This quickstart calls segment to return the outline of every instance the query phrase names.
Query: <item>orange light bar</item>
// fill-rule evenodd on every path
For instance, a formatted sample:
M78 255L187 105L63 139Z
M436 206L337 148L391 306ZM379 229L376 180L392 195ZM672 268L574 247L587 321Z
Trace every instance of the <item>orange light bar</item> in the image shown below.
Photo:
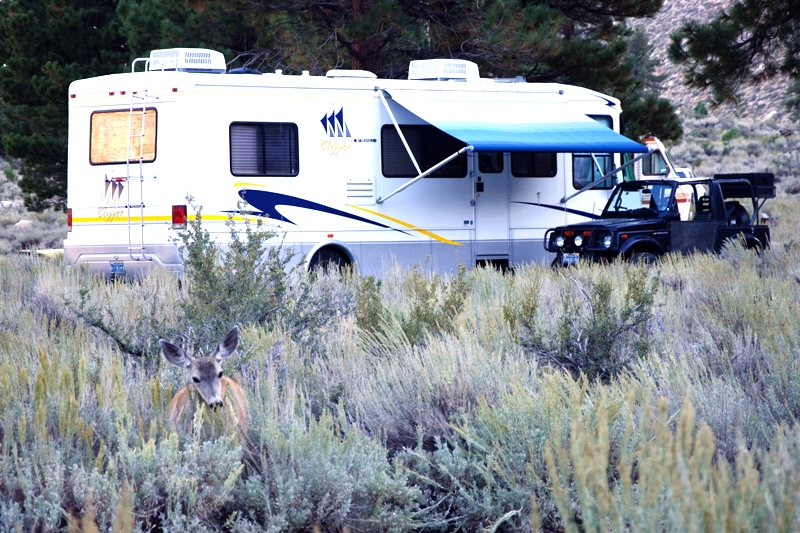
M564 231L564 236L569 237L570 237L574 236L575 232L570 230L566 230L568 231Z
M591 236L591 230L587 230L583 231L583 237L587 237Z

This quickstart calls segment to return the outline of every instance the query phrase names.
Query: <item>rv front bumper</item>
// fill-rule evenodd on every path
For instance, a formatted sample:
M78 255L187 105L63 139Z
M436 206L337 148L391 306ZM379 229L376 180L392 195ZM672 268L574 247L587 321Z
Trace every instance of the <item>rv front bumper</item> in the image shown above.
M67 265L82 266L88 268L91 273L102 275L109 279L130 278L141 277L154 268L165 268L177 274L182 273L183 265L176 247L172 245L156 245L148 246L143 250L129 251L127 247L117 246L69 245L65 241L64 248L64 257Z

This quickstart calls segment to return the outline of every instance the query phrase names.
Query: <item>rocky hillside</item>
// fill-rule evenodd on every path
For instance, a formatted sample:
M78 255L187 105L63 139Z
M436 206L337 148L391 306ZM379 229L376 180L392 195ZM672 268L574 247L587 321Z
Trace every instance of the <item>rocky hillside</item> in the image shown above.
M680 68L669 62L666 51L670 41L669 36L686 20L709 21L722 9L731 4L732 0L665 0L661 11L653 18L638 23L644 26L653 45L656 57L662 60L661 73L667 75L663 95L677 107L682 116L691 116L697 103L702 101L707 103L710 99L710 93L686 87L683 82L683 75ZM744 87L740 106L724 105L714 110L715 115L733 115L743 118L764 121L773 119L780 128L789 127L788 119L781 103L788 85L786 78L772 81L757 87Z
M646 29L656 57L661 60L660 74L666 74L662 95L674 104L682 120L684 135L680 142L669 146L670 155L678 166L692 166L697 176L708 176L716 173L739 172L774 172L779 191L791 194L800 194L800 124L791 121L782 103L789 83L787 79L776 79L759 86L742 88L740 105L722 105L715 108L710 107L710 92L690 88L685 85L682 70L667 59L667 51L671 34L686 20L708 21L722 9L730 5L733 0L664 0L664 5L656 17L637 23ZM707 114L698 113L694 110L699 102L706 104Z

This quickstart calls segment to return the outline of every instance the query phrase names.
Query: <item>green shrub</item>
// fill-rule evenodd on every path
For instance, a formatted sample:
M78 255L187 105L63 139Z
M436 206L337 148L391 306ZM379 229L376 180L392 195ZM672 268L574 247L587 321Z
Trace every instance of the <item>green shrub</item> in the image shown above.
M694 108L694 113L696 117L707 117L708 115L708 110L704 102L702 101L698 101L698 102Z
M630 368L633 362L647 354L650 347L647 325L652 317L658 285L658 276L651 276L647 268L625 265L624 270L626 279L624 297L620 297L609 276L601 273L594 279L584 282L572 276L567 277L576 290L562 287L562 304L554 334L547 334L535 324L534 317L538 308L534 291L524 291L504 307L504 315L517 331L524 346L538 354L546 361L570 372L575 376L586 374L589 378L606 381Z
M727 145L734 139L741 137L741 131L737 128L732 128L725 131L722 135L721 140L723 144Z
M184 263L186 283L186 296L181 302L184 321L182 334L194 345L206 349L214 344L236 323L241 327L256 323L263 323L276 318L287 298L287 276L286 269L294 254L280 246L268 246L267 242L276 236L275 232L262 230L261 220L257 221L254 228L249 220L245 218L243 238L232 217L226 222L230 232L230 243L227 250L222 250L202 224L202 208L195 207L196 217L189 221L187 229L179 234L181 256Z
M417 264L409 273L404 283L404 289L410 301L408 315L402 321L403 330L412 345L421 342L426 334L433 334L452 331L454 318L461 312L470 289L466 279L466 269L465 265L460 265L455 275L449 279L442 278L439 274L426 275Z

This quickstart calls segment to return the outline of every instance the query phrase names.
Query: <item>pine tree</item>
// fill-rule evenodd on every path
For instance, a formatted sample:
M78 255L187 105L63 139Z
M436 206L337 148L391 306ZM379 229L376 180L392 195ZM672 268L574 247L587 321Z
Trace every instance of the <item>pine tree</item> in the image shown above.
M800 2L796 0L738 0L708 23L704 24L691 20L686 22L672 35L669 56L675 61L684 65L686 83L693 87L712 90L714 104L736 101L742 86L762 83L780 74L784 74L795 80L800 79Z
M5 0L0 3L0 136L0 145L5 154L22 160L22 178L19 183L25 195L26 205L31 209L40 210L50 206L63 207L66 200L68 97L68 84L76 79L119 71L125 67L127 55L115 15L115 2L98 0Z
M416 0L271 0L261 3L238 0L121 0L120 10L130 45L140 56L152 48L168 46L205 46L223 51L235 66L247 66L263 70L279 68L290 74L306 70L319 75L332 68L365 69L388 78L406 76L409 60L444 57L466 59L477 62L483 76L503 78L521 75L529 82L559 82L579 85L615 95L639 110L630 124L637 125L633 133L650 132L672 140L682 133L672 106L657 96L657 90L640 81L652 75L640 72L653 66L646 36L634 35L626 23L627 18L652 16L661 6L663 0L574 0L568 3L558 0L442 0L435 2ZM631 55L630 44L641 49Z

